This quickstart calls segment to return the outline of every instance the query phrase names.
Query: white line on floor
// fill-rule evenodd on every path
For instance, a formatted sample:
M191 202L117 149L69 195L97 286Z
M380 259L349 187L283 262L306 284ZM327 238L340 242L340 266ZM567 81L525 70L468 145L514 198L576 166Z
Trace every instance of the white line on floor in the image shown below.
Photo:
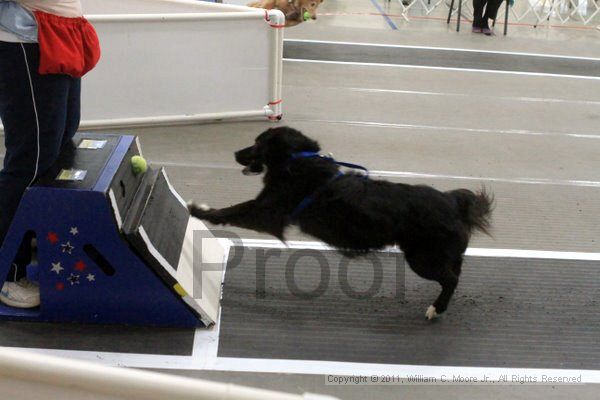
M106 365L125 367L162 369L160 368L175 369L204 369L205 363L200 357L167 355L124 353L71 350L63 350L23 347L25 348L11 347L17 350L29 351L59 357L70 358L80 360L97 362Z
M347 65L364 66L387 67L405 68L435 70L443 70L461 72L469 72L486 73L499 74L522 75L526 76L549 77L592 80L600 80L600 76L585 76L561 74L515 71L464 68L430 66L408 65L400 64L378 63L355 62L335 61L313 60L297 59L285 58L283 62L309 63Z
M220 333L221 313L221 308L219 307L218 317L214 325L207 329L196 329L193 340L192 359L196 360L199 364L205 363L216 358L217 357ZM224 247L223 272L221 279L221 286L225 280L226 268L228 262L231 248L234 244L231 240L223 238L219 240L220 244ZM221 299L223 294L221 291Z
M371 171L371 175L382 177L391 177L440 179L466 180L477 181L483 181L509 183L524 184L547 185L565 186L586 187L600 187L600 181L576 180L559 180L540 178L530 178L526 177L520 178L505 178L483 177L461 176L455 175L431 174L407 172L387 171L378 171Z
M600 58L574 56L550 54L519 52L498 51L490 50L470 49L462 48L440 47L422 46L400 45L377 43L354 42L336 41L309 40L307 39L285 39L284 42L299 43L333 44L338 45L347 45L373 47L382 47L397 48L416 49L461 52L482 53L536 57L570 59L577 60L600 61Z
M581 252L547 251L539 250L511 249L474 248L468 248L465 256L480 257L528 258L537 259L569 260L592 261L600 261L600 253ZM266 239L241 239L241 243L244 247L253 248L269 248L292 249L330 250L334 249L322 242L314 241L289 241L284 243L278 240ZM386 252L399 252L400 250L394 247L390 247L381 251Z
M374 177L388 178L429 179L438 179L463 180L481 182L493 182L536 185L565 186L570 187L590 187L595 188L600 187L600 181L576 180L561 180L542 178L519 177L515 178L486 177L438 174L421 173L406 171L395 171L373 170L369 174ZM202 163L198 164L194 163L185 163L165 161L153 161L151 165L158 165L183 168L217 169L240 170L240 167L235 165L227 166L219 164Z
M372 88L365 88L351 87L349 88L331 87L328 89L344 89L357 92L372 93L400 94L432 96L455 97L462 97L472 99L478 99L501 100L543 103L562 103L588 105L600 105L600 101L552 98L545 98L518 96L496 96L461 93L430 92L428 91L403 90Z
M506 375L510 378L514 375L536 377L538 383L545 377L562 377L581 378L581 383L600 383L600 371L596 370L562 369L548 369L473 367L388 364L325 361L315 360L260 359L246 358L229 358L213 356L171 356L81 351L72 351L44 349L21 348L21 350L56 356L96 362L107 365L124 367L158 369L185 370L197 370L264 373L289 374L366 376L377 375L406 377L413 376L435 377L440 381L444 376L450 380L452 376L475 377L481 382L486 376L488 380L497 381L501 375Z
M321 375L368 376L374 375L381 376L398 376L402 377L417 376L437 377L439 381L444 377L450 381L453 376L476 377L481 383L485 378L496 381L505 374L510 380L513 375L533 377L537 377L537 382L541 382L544 377L566 377L577 378L581 377L581 381L585 383L600 383L600 371L592 370L546 369L471 367L417 365L402 365L386 364L339 362L302 360L254 359L230 358L217 358L212 370L229 371Z
M448 131L466 133L477 133L503 135L547 136L548 137L571 137L581 139L600 139L600 135L588 134L559 133L557 132L540 132L525 130L509 129L511 130L474 128L458 127L412 124L379 122L365 121L343 120L310 119L296 118L286 118L286 121L295 122L305 122L320 123L335 124L381 128L400 129L430 130L439 131Z

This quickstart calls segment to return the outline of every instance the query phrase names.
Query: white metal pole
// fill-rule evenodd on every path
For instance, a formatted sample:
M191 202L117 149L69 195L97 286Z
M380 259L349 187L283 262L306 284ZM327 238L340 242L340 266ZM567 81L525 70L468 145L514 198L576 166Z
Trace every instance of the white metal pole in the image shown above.
M118 399L163 400L305 400L336 400L332 397L310 394L300 395L246 387L238 385L221 383L124 368L110 367L87 362L38 354L28 351L0 348L0 387L19 381L27 383L26 387L43 386L64 389L65 397L74 393L85 393L86 399L92 394L111 396Z

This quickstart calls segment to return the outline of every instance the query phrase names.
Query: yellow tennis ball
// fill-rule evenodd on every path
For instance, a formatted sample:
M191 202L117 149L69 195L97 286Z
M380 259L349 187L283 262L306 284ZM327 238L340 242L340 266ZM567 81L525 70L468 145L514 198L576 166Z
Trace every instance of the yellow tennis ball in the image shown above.
M135 175L136 174L137 175L146 172L148 167L147 164L146 160L142 157L138 155L131 157L131 159L132 169Z

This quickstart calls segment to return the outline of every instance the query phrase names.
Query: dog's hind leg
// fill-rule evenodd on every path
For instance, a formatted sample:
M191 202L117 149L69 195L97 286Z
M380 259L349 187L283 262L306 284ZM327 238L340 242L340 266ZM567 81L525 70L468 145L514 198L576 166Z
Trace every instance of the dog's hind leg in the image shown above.
M442 286L442 290L437 299L428 308L425 315L427 319L431 320L446 311L449 302L458 284L458 278L461 269L462 257L454 262L449 261L446 257L440 256L434 256L430 254L424 255L416 255L406 254L406 259L413 271L418 275L429 280L435 280Z
M457 259L452 265L452 270L457 277L459 277L461 273L462 269L463 257L462 255L457 258Z
M430 320L436 317L440 314L446 311L449 302L458 284L458 277L452 271L448 270L443 276L437 279L442 287L442 291L438 297L431 306L429 306L426 312L426 318Z

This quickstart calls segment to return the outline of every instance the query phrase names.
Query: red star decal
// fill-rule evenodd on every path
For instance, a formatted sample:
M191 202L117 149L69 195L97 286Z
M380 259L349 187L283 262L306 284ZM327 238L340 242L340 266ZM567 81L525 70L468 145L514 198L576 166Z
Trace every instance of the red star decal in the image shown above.
M77 262L74 267L76 271L83 272L87 267L87 265L81 260Z
M59 242L59 238L57 234L54 232L49 232L47 236L47 240L53 245L57 244Z
M60 291L64 290L64 283L60 282L59 282L57 283L56 284L56 290Z

